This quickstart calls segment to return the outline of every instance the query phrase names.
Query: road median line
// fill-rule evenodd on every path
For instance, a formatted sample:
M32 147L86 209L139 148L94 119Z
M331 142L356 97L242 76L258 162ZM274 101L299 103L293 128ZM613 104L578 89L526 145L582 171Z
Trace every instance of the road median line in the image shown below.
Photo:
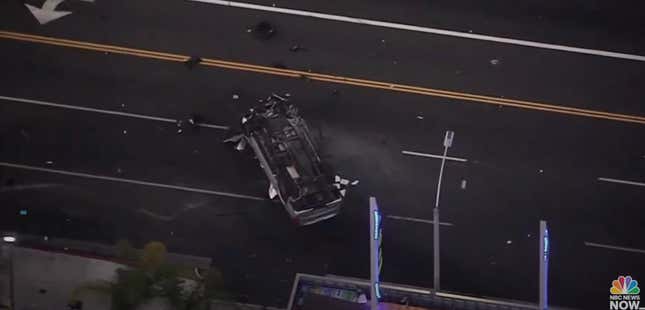
M294 78L303 78L318 81L399 92L452 99L532 110L624 122L641 124L645 124L645 116L631 115L571 107L527 101L466 93L401 84L355 78L304 71L278 68L207 58L203 58L200 63L202 65L221 68L266 74ZM190 60L190 56L131 48L112 45L78 41L5 31L0 31L0 38L89 50L178 62L184 62Z

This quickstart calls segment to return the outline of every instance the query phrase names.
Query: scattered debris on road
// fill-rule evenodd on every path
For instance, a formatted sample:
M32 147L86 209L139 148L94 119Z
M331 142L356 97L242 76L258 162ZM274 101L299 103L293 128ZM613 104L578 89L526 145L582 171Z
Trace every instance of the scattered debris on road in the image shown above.
M48 165L51 165L55 162L51 161L46 161L47 166Z
M275 36L276 32L277 32L275 27L270 23L266 21L262 21L257 24L253 27L251 32L254 34L256 38L267 40Z
M289 49L292 52L296 52L305 51L307 50L298 44L296 44L294 45Z
M416 118L420 120L423 120L424 118L424 116L422 115L417 115Z
M461 189L466 189L467 183L468 182L464 179L462 179L461 182Z
M350 183L352 184L350 185L355 186L359 184L359 180L355 180Z
M490 62L490 64L495 66L500 64L500 60L498 59L491 59Z
M507 240L506 243L508 245L512 244L512 240Z
M233 94L232 97L233 100L237 100L241 97L237 94Z
M202 59L199 57L195 56L191 56L188 60L184 62L184 63L188 69L193 69L197 64L201 63Z

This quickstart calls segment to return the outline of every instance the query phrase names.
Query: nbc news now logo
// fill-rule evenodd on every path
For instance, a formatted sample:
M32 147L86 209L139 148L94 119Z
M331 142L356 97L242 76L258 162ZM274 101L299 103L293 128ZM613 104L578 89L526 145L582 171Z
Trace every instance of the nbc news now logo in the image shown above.
M631 276L619 276L617 279L612 281L612 285L610 289L609 304L609 310L628 310L645 309L640 307L640 289L638 286L638 281L634 280Z

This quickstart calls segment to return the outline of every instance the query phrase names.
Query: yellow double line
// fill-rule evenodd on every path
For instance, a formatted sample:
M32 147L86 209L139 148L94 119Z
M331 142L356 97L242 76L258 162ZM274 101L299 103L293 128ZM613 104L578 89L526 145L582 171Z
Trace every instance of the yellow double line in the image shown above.
M208 66L260 73L295 78L304 78L312 80L386 90L469 101L489 104L550 112L571 115L633 123L645 124L645 117L641 116L621 114L534 102L458 92L401 84L315 73L311 72L276 68L207 58L203 58L200 64ZM0 31L0 38L30 42L88 50L135 56L177 62L184 62L190 59L189 56L177 54L152 51L111 45L86 42L4 31Z

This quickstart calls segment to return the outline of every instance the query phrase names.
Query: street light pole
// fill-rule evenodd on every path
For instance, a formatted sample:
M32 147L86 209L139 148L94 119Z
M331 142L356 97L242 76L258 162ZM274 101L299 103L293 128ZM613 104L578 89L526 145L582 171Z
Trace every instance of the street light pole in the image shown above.
M439 176L436 195L435 205L433 209L433 243L434 261L433 263L434 285L433 285L435 293L440 290L440 249L439 226L439 202L441 185L444 167L448 149L452 145L452 141L454 136L454 131L447 131L444 138L444 152L442 158L441 166Z

